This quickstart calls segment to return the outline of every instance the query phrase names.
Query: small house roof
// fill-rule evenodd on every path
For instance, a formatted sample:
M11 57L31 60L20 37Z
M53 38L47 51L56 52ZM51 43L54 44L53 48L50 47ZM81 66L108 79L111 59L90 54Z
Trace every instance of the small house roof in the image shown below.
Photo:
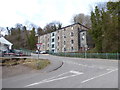
M1 43L9 45L14 45L3 37L0 37L0 43Z

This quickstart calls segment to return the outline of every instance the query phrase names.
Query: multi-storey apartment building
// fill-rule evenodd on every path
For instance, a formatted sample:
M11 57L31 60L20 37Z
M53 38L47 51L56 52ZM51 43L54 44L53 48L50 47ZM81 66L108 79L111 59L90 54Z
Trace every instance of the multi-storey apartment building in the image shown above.
M89 48L89 45L88 45L86 37L88 28L83 25L79 23L75 23L75 24L70 25L62 28L50 33L42 35L43 36L38 36L38 43L42 43L40 50L41 51L47 51L45 50L56 52L72 52L85 51L86 48L86 51L88 46Z

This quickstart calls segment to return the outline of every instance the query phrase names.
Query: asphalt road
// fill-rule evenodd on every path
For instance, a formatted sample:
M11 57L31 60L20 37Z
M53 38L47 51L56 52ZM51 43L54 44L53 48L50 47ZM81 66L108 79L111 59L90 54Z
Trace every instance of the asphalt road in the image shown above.
M21 75L9 78L3 79L2 82L2 88L118 88L118 61L116 60L109 60L91 59L75 58L67 57L63 57L48 55L40 55L40 58L48 59L52 61L53 62L63 62L63 66L56 70L51 72L37 73ZM32 55L32 58L37 58L37 55Z

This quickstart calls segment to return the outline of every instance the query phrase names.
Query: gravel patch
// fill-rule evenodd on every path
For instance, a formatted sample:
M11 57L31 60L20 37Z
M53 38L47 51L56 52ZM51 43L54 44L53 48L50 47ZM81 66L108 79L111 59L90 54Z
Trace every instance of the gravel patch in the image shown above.
M3 66L2 69L2 76L3 80L5 78L7 78L20 75L24 74L33 73L39 72L40 71L26 66L22 64L18 64L20 65L10 66Z

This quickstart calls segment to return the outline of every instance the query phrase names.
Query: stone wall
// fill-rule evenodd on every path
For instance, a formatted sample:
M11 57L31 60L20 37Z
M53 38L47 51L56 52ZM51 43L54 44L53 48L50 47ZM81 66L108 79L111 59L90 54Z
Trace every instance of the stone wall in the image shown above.
M82 36L79 36L83 34L82 31L84 30L85 33L87 29L79 24L74 24L72 25L71 25L64 27L63 28L51 33L46 34L39 37L39 42L43 44L42 45L40 50L43 51L47 50L52 51L53 49L51 48L53 43L52 42L52 34L55 33L55 38L54 36L55 40L55 49L54 47L55 52L78 52L80 49L83 43L85 46L86 42L86 32L85 34L85 38L83 42L82 38L81 40Z

